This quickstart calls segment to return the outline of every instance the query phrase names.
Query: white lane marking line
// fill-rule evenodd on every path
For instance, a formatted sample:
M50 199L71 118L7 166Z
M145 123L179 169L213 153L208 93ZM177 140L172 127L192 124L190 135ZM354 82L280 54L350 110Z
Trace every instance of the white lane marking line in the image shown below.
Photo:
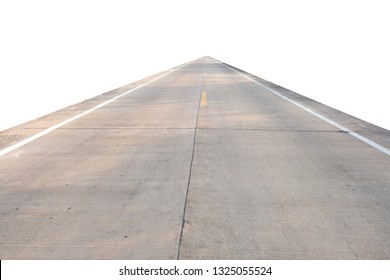
M288 98L269 87L255 80L227 65L221 62L220 63L243 76L249 80L265 88L274 94L295 105L324 121L331 125L336 127L341 130L369 145L386 154L390 157L390 149L387 148L351 130L326 117L314 111L295 101Z
M23 146L43 136L48 134L56 129L65 125L90 113L116 100L136 90L145 86L150 83L155 81L191 63L192 62L187 63L173 69L168 72L157 77L145 83L138 86L119 95L100 104L71 118L68 119L48 128L22 141L17 143L2 150L0 150L0 157L8 153L13 151L18 148Z

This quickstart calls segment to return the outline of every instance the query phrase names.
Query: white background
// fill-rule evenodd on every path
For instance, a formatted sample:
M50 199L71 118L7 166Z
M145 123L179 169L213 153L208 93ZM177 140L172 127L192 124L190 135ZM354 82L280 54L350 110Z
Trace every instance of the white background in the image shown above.
M325 1L285 0L238 0L234 1L202 0L178 0L86 1L78 0L56 1L0 0L0 130L5 129L158 72L206 55L213 57L377 125L390 129L389 93L390 51L390 11L388 1L373 0L365 1L329 0Z
M226 261L218 260L209 260L201 261L189 260L171 261L167 260L151 261L112 260L104 261L52 261L48 260L44 261L13 261L11 260L2 262L2 272L3 280L52 280L87 279L106 280L151 279L162 280L167 279L188 280L233 279L238 280L242 279L253 280L257 279L272 280L288 280L292 279L307 280L351 279L356 280L388 280L390 271L389 261L372 261L368 260L358 261L343 261L339 260L331 261L304 261L300 260L292 261L275 260L269 261L257 260L230 260ZM135 268L139 267L152 269L157 268L170 269L176 266L182 271L184 269L198 269L200 268L204 270L203 276L119 276L119 270L125 267L130 268ZM213 276L213 267L271 267L272 274L263 276ZM209 270L209 274L204 271Z
M207 55L211 56L302 94L383 127L390 129L389 93L390 51L390 10L387 1L371 0L367 1L261 0L220 1L216 0L131 0L88 1L76 0L57 1L0 0L0 130L5 129L182 63ZM319 268L311 262L275 264L275 275L269 279L313 279L311 272L319 279L340 278L345 279L355 272L354 279L364 279L371 277L386 276L388 263L354 263L348 268L345 262L335 262L333 267L321 261ZM65 275L61 267L57 270L54 264L30 262L23 264L16 262L14 267L8 267L7 279L38 279L36 272L41 279L51 279ZM98 275L106 279L116 276L118 264L101 275L95 262L86 272L76 268L64 272L75 272L74 278L86 278Z

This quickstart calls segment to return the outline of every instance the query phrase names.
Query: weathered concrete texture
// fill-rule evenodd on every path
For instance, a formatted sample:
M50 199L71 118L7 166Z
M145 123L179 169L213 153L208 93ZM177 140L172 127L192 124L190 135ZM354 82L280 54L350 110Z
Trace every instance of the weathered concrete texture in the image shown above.
M204 85L208 99L207 106L201 107L189 193L185 226L180 257L192 259L382 259L390 259L390 158L382 153L278 97L220 64L207 64ZM350 118L349 123L356 123L360 120ZM383 135L389 135L388 131L382 130Z
M390 157L278 97L213 59L205 57L189 64L155 81L0 158L0 259L174 259L178 257L187 259L390 259ZM359 133L389 148L389 132L280 88L282 93L333 119L352 129L359 128ZM86 102L9 130L2 147L9 145L52 125L98 104L97 100L108 100L100 95L90 104ZM201 91L207 92L207 99L200 104ZM124 91L117 89L111 97Z
M178 246L191 159L203 65L193 64L179 70L106 106L0 158L0 259L173 259L177 257Z
M91 98L44 116L9 129L0 132L0 149L2 149L17 143L46 129L50 127L75 116L100 104L117 96L135 88L138 86L148 82L168 72L169 70L162 72L132 83Z

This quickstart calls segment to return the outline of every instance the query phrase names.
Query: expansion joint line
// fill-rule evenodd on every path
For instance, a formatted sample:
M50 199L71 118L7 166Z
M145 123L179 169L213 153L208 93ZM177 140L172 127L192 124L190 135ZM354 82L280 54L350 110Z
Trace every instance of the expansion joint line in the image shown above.
M203 62L203 69L201 79L201 84L199 94L198 108L197 112L193 141L192 153L189 172L186 190L185 199L182 218L182 222L179 240L177 256L177 260L181 259L180 258L181 248L183 233L186 221L186 212L188 200L188 195L189 189L191 182L192 168L194 159L196 140L198 125L199 116L201 104L201 100L203 88L203 81L205 73L205 65Z

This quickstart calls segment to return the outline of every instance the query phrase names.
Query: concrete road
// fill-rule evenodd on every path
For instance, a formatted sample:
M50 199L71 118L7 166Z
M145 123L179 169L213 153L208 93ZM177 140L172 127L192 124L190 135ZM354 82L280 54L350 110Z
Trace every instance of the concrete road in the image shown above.
M159 75L114 91L4 132L0 133L0 145L3 150L48 128L129 90L133 90L108 104L59 127L37 139L0 156L0 259L314 259L390 259L390 156L385 153L390 146L390 132L359 120L253 76L236 70L209 57L204 57L176 69L155 80ZM274 94L271 89L374 142L385 150L380 150L286 100ZM144 87L134 87L149 81Z

